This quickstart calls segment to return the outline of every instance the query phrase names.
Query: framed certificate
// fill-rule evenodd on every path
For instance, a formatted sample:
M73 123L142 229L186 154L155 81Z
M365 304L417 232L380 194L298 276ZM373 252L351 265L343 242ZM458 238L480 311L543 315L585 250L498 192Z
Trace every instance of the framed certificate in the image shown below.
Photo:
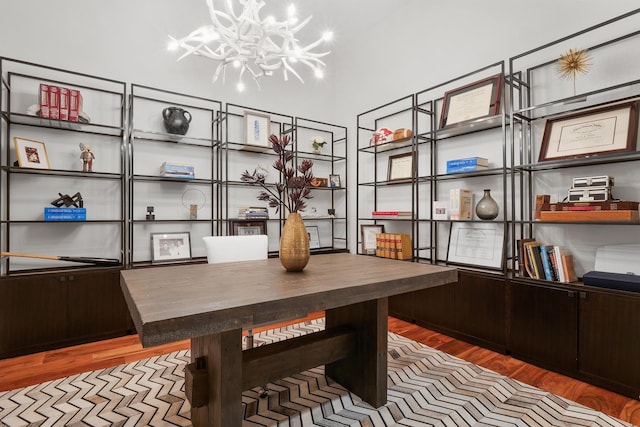
M412 152L390 156L388 162L388 173L387 180L397 182L405 182L409 181L413 178L415 169L414 160L414 156Z
M361 228L361 253L369 255L375 255L376 251L377 244L376 239L376 234L385 232L384 225L372 224L364 224L360 226Z
M152 261L153 263L165 261L187 260L191 258L190 232L169 232L167 233L151 233L151 247Z
M585 157L597 154L634 151L636 147L638 116L638 101L612 105L601 108L586 110L546 121L539 157L539 161L555 160Z
M486 267L496 269L502 269L504 260L503 254L504 242L504 225L497 223L477 223L453 222L450 229L449 242L447 254L447 263Z
M443 103L440 121L440 128L443 128L471 120L494 116L498 114L500 110L500 102L502 95L502 74L498 74L476 82L475 82L445 93Z
M318 249L320 248L320 244L318 228L317 226L306 226L307 231L309 238L309 248L312 249Z

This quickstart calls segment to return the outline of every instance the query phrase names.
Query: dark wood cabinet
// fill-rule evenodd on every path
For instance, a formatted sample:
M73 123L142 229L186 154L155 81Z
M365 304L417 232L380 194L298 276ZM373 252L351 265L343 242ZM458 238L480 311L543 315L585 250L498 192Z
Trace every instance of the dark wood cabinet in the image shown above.
M495 277L489 273L459 271L458 282L390 298L390 314L401 319L414 322L419 325L445 333L500 351L505 351L506 339L506 317L505 280L501 277Z
M4 357L30 353L53 345L64 340L67 334L67 321L66 314L67 288L65 278L40 274L29 279L19 278L7 278L0 281L0 311L2 318L0 322L0 356Z
M577 307L575 291L527 282L512 281L510 287L510 295L511 299L510 312L511 317L509 347L514 357L534 363L547 368L565 373L569 373L575 370L577 355Z
M591 289L579 292L578 369L589 381L636 398L640 398L640 327L640 296L627 293L595 290Z
M0 359L113 337L124 335L131 332L130 317L120 288L119 269L97 269L61 273L33 274L1 278L0 283L0 311L2 318L0 325Z

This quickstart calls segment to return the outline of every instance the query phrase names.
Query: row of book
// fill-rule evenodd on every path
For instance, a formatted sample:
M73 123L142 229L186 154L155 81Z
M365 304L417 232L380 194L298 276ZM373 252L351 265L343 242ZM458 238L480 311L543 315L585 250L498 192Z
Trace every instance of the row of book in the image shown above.
M376 256L394 259L405 260L412 259L412 251L411 238L409 234L387 233L376 233Z
M372 211L371 215L373 219L411 219L413 215L411 211Z
M522 239L518 241L518 249L519 271L521 276L550 281L567 283L577 281L577 279L572 255L559 246L551 245L547 245L533 239Z
M77 122L79 119L79 115L83 110L83 98L80 90L41 83L39 87L39 93L40 117L61 120L65 120Z
M269 213L267 207L241 207L238 212L238 219L269 219Z

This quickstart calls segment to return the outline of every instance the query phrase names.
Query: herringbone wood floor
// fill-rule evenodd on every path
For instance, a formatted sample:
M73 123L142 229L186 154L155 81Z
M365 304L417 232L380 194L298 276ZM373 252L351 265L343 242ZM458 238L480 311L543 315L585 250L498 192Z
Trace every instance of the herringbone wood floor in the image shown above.
M504 355L487 350L421 327L390 317L389 322L389 330L437 349L523 382L559 395L636 425L640 425L640 402L534 366ZM189 348L189 341L182 341L167 345L145 349L141 347L137 334L125 337L3 360L0 360L0 391L9 390L83 372L110 367L173 351ZM314 313L306 319L321 317L324 313Z

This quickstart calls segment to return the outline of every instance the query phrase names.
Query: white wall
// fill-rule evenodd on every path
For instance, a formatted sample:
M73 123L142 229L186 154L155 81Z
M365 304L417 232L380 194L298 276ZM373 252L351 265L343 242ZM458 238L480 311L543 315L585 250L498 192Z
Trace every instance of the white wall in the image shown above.
M356 115L378 105L509 57L637 8L637 0L535 0L450 0L437 2L418 0L298 0L301 16L313 12L314 18L308 29L311 38L336 21L336 40L327 62L329 67L326 81L318 82L309 76L304 85L294 80L286 84L277 77L264 82L261 92L251 87L243 94L238 94L232 85L210 84L214 68L210 61L192 56L176 63L176 55L166 51L167 35L182 36L198 25L210 22L204 0L113 0L106 2L83 0L23 0L4 2L0 15L0 55L140 84L157 87L288 114L328 121L350 127L351 159L355 159L355 135ZM355 190L355 161L350 164L350 186ZM285 5L288 0L269 0L269 7ZM350 213L355 213L355 191L351 191ZM352 249L356 241L356 231L352 225Z

